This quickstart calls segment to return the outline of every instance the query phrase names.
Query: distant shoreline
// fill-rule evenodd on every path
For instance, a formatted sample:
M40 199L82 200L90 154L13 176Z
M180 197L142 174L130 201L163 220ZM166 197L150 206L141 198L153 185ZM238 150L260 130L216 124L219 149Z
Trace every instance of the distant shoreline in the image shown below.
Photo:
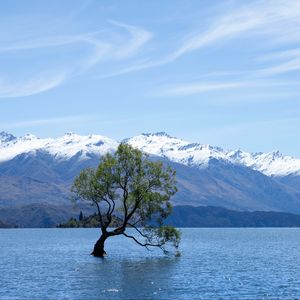
M282 212L264 211L237 211L215 206L174 206L173 211L166 221L166 224L184 228L296 228L300 227L300 215ZM87 213L86 221L79 225L78 216L73 214L72 216L65 216L60 222L58 219L59 207L35 205L28 205L22 212L17 214L18 218L10 222L4 218L0 220L0 228L10 229L13 228L54 228L60 224L66 226L60 226L69 228L73 227L78 228L86 227L87 228L98 228L99 225L93 216ZM12 214L13 210L7 210L7 214ZM72 224L66 224L68 221L72 220ZM19 220L23 220L25 223L19 223Z

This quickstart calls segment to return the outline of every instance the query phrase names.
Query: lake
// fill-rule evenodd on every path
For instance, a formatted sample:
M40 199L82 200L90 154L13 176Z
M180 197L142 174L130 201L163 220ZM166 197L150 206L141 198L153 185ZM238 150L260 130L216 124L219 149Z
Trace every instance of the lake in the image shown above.
M107 241L106 249L108 256L104 259L95 258L89 255L99 234L99 229L0 229L0 299L300 299L300 229L240 229L221 228L215 229L193 228L195 229L182 229L181 257L165 257L158 249L150 252L123 237L114 237Z

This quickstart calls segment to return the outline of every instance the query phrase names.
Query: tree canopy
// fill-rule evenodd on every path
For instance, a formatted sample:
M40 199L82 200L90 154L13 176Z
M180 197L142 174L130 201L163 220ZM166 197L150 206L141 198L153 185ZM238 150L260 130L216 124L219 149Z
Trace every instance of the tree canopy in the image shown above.
M100 221L101 235L94 247L92 254L99 257L103 257L106 253L104 249L104 244L107 238L118 235L122 235L147 248L152 247L159 247L166 253L168 245L174 246L177 250L180 240L180 232L172 226L164 226L163 222L168 217L172 210L170 199L177 192L175 176L175 170L158 161L151 161L147 155L139 150L134 148L127 144L121 143L116 152L112 154L108 153L101 158L97 169L89 168L84 170L75 178L72 189L76 200L81 199L89 202L96 207ZM114 218L118 218L121 225L113 229L109 228ZM128 232L127 228L134 228L135 234Z

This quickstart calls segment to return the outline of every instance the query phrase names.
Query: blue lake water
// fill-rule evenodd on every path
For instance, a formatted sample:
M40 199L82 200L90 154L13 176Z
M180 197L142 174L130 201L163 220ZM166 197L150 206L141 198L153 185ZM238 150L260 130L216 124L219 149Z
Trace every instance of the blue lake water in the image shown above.
M0 299L300 299L300 229L230 229L182 229L183 235L181 247L182 257L166 257L157 250L150 252L123 237L116 237L109 239L106 248L108 255L105 259L95 258L89 255L100 231L96 229L18 229L0 230Z

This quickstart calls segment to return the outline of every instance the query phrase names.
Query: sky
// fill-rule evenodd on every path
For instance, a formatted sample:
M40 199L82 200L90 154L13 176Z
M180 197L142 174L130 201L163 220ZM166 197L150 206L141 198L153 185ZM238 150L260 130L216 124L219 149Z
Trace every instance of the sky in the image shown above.
M68 132L83 134L100 134L119 140L146 132L165 132L188 141L214 145L229 149L239 148L251 152L279 150L285 154L300 158L300 0L241 1L171 0L128 0L124 1L106 0L66 0L36 1L2 0L0 4L0 129L18 136L31 133L41 137L56 137Z

